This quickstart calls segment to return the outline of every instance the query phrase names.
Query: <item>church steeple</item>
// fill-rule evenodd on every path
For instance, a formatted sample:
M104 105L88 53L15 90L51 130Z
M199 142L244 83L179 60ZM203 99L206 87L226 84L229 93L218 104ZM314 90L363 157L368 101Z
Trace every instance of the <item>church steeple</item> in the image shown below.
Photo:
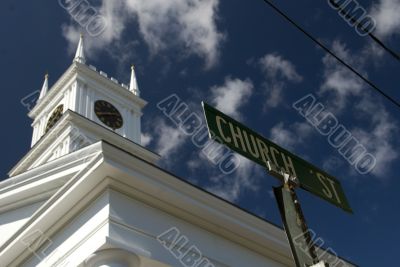
M81 33L80 38L76 52L75 56L74 61L77 62L84 64L86 60L85 58L84 51L83 34L82 35Z
M135 72L135 68L133 64L131 67L131 77L129 90L133 93L138 96L140 96L140 92L138 86L137 80Z
M44 82L40 93L39 98L38 100L42 99L47 93L48 89L48 74L46 73Z
M31 146L33 150L40 151L35 159L29 157L23 164L16 167L12 174L21 173L31 167L35 167L73 152L87 145L100 140L119 140L124 143L126 139L140 145L141 139L141 123L142 109L148 103L140 97L135 72L132 67L130 87L120 83L114 78L108 76L104 71L98 71L96 67L85 64L84 45L84 40L81 36L73 62L69 67L54 84L50 91L48 76L45 76L45 80L36 105L28 114L33 120L32 126L33 130ZM110 135L111 130L116 134Z

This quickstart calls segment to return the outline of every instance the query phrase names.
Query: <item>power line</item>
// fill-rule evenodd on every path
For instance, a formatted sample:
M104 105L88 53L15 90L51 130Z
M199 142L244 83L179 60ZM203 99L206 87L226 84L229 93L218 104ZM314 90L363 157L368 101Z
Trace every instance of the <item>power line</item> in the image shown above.
M371 87L399 108L400 108L400 103L383 91L377 86L366 78L356 70L343 60L339 57L327 47L315 38L300 26L283 12L269 0L262 0L267 4L279 14L314 42L326 52L336 59L337 60L343 65L351 71L357 76L365 82Z
M337 4L332 2L331 4L335 6L339 11L341 13L345 16L345 18L349 20L359 29L360 29L370 36L372 39L374 41L397 60L400 61L400 57L398 53L397 53L386 45L377 37L371 32L368 31L362 27L358 27L361 25L361 22L358 22L355 18L345 11L345 7L343 7Z
M395 58L399 61L400 61L400 57L399 54L394 51L388 47L374 35L371 33L369 33L369 36L385 50Z

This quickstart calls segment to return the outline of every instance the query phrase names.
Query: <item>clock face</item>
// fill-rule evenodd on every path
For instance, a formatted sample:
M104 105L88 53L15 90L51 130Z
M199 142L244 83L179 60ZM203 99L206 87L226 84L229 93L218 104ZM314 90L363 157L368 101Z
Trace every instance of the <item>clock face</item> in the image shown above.
M119 111L113 105L108 102L103 100L100 100L95 102L94 109L95 109L95 113L99 120L109 127L113 129L113 130L121 128L123 125L123 119Z
M63 114L64 107L63 105L59 105L53 112L52 114L48 120L46 127L45 132L46 133L55 125L62 116Z

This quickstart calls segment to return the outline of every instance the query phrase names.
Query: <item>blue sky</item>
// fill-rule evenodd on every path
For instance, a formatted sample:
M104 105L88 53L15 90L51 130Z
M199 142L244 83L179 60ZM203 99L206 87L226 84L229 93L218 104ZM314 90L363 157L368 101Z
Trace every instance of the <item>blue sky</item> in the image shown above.
M50 87L71 63L80 31L85 33L88 63L128 84L131 63L135 64L142 97L149 102L142 119L144 139L148 148L161 154L163 167L182 177L235 203L245 209L279 225L281 221L275 201L271 196L271 186L279 185L277 181L256 164L243 160L238 170L229 175L223 175L218 167L209 162L195 145L156 106L158 102L175 93L188 105L190 110L202 116L200 102L205 100L260 133L337 177L341 181L354 212L350 215L306 192L298 191L309 226L338 254L362 266L392 266L400 247L397 223L400 219L398 189L400 185L396 168L399 161L399 109L340 66L313 43L275 13L261 0L254 1L186 0L162 1L150 0L146 1L126 0L88 1L106 18L107 26L102 34L93 38L55 1L17 1L4 0L0 12L0 33L3 37L0 46L3 102L0 106L3 125L1 135L3 155L0 167L2 178L6 178L8 172L29 149L32 133L26 107L21 104L21 99L42 87L44 72L50 72ZM372 43L370 37L361 37L325 1L280 1L278 6L320 40L394 98L400 100L398 91L400 63ZM366 148L378 160L374 170L366 175L358 174L352 166L292 107L292 103L311 92ZM400 52L400 0L395 0L359 1L377 23L374 33L393 49Z

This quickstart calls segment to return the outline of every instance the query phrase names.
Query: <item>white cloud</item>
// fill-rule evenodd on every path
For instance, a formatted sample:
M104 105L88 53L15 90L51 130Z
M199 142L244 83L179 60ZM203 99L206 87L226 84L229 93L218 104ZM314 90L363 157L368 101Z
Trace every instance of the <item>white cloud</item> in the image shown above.
M324 160L322 166L325 171L336 171L339 169L343 168L345 162L343 158L339 158L338 156L330 156Z
M297 142L297 138L295 134L285 128L284 123L281 122L274 126L271 130L271 140L276 143L280 145L288 148L292 148Z
M253 90L253 83L249 80L233 79L229 77L225 79L225 83L221 86L215 86L210 89L212 94L211 98L211 102L216 105L216 108L227 114L237 118L241 118L241 113L240 115L239 109L248 102Z
M153 138L152 137L150 134L143 134L142 132L141 137L141 142L142 146L146 146L150 144Z
M364 97L360 103L355 108L363 113L363 114L369 121L371 125L368 129L356 127L351 131L367 149L367 151L375 157L377 161L376 165L372 172L376 177L384 178L390 169L391 165L395 159L397 159L399 155L394 145L398 135L399 130L398 125L385 109L374 101L369 97Z
M268 77L275 79L282 78L289 81L294 82L300 82L303 78L297 72L294 65L289 61L277 54L268 54L260 59L260 63L263 70Z
M300 123L296 123L286 126L282 121L273 127L270 132L270 136L271 140L279 145L289 149L294 149L298 145L302 143L308 137L313 133L313 128L306 122Z
M201 160L196 157L195 159L190 159L187 163L187 167L193 172L197 171L198 169L202 167L202 160Z
M259 165L237 154L234 155L239 159L239 164L233 172L226 174L220 169L223 164L221 165L218 159L222 160L226 154L221 154L213 159L217 161L217 163L211 161L204 152L200 150L193 152L187 163L188 168L194 175L201 173L202 177L191 180L199 181L200 179L204 179L204 176L208 177L208 185L204 187L209 191L229 201L234 202L238 201L244 193L250 191L254 193L260 191L259 183L260 179L265 173L265 169L260 167ZM228 150L223 150L227 153Z
M229 175L217 174L211 177L212 185L206 188L211 192L231 202L235 202L239 200L240 196L247 190L255 192L259 191L259 187L257 183L257 176L262 175L263 169L257 165L253 162L241 156L237 156L240 158L240 164L234 173Z
M374 19L376 23L376 27L372 33L380 39L387 45L391 46L388 41L392 39L400 34L400 16L397 15L400 14L400 0L379 0L372 4L368 13ZM380 66L385 62L382 59L384 55L388 55L387 52L381 46L374 42L370 42L364 46L363 51L365 57L369 59L370 62L376 66Z
M399 129L395 119L391 117L378 98L372 99L370 89L365 87L365 83L348 70L340 65L336 60L329 56L325 56L323 60L325 71L324 75L325 79L319 91L320 95L334 96L333 103L333 112L337 114L347 108L354 108L350 111L359 121L361 126L354 126L351 131L354 136L366 147L368 152L375 156L377 163L372 173L375 177L381 178L385 176L394 160L398 158L398 154L395 149L396 143L396 136ZM344 59L352 65L358 66L359 70L366 76L364 69L367 63L364 57L365 50L358 53L351 54L349 50L342 44L335 40L333 44L333 49L340 57ZM352 97L352 103L357 103L349 106Z
M395 34L400 34L400 0L380 0L379 3L374 4L371 9L371 15L376 21L376 33L381 37L385 38Z
M87 49L89 54L100 50L106 50L107 46L119 44L127 41L122 39L123 33L127 32L126 25L134 20L138 23L139 29L139 33L148 46L152 54L156 54L162 51L172 48L177 49L187 55L196 55L205 59L206 67L211 67L217 63L219 56L221 43L225 39L225 35L217 29L218 10L219 0L173 0L169 1L153 0L148 0L144 1L140 0L102 0L100 10L107 23L107 28L100 36L93 38L87 38ZM65 37L70 43L70 47L75 47L79 36L80 28L73 22L67 25L63 25L63 33ZM132 30L129 37L136 38L138 36L132 36Z
M104 48L112 43L112 42L117 41L121 38L122 32L124 31L126 22L129 18L128 14L124 10L125 5L124 1L118 1L114 0L108 1L103 0L101 6L97 9L106 23L106 26L103 32L99 36L95 37L90 37L90 35L86 34L85 43L85 47L86 51L89 55L93 54L99 50ZM63 34L69 43L69 49L71 53L76 47L79 36L81 32L85 33L85 29L80 28L76 22L71 17L71 22L68 24L63 24L62 27Z
M289 61L285 59L281 56L275 53L270 53L272 54L267 54L263 57L259 59L260 66L266 77L265 85L267 97L266 101L265 106L273 108L278 106L282 103L283 99L283 91L286 86L288 82L298 83L302 81L303 77L297 73L294 65Z
M156 150L168 163L168 157L179 150L186 140L187 136L178 128L174 126L170 126L166 124L164 120L158 120L154 123L155 127L154 131L157 135Z
M275 108L276 107L280 105L280 104L283 100L283 95L282 91L284 87L284 84L279 82L275 82L268 85L266 85L267 89L266 92L267 96L266 103L265 103L267 107Z
M327 54L323 59L324 69L324 79L319 92L321 94L328 93L333 95L333 107L337 113L338 112L342 111L346 106L349 96L358 96L364 88L364 82L352 72L338 63L337 60ZM338 41L333 42L332 50L341 58L347 61L352 65L363 66L364 62L356 55L350 56L349 52L343 44Z

